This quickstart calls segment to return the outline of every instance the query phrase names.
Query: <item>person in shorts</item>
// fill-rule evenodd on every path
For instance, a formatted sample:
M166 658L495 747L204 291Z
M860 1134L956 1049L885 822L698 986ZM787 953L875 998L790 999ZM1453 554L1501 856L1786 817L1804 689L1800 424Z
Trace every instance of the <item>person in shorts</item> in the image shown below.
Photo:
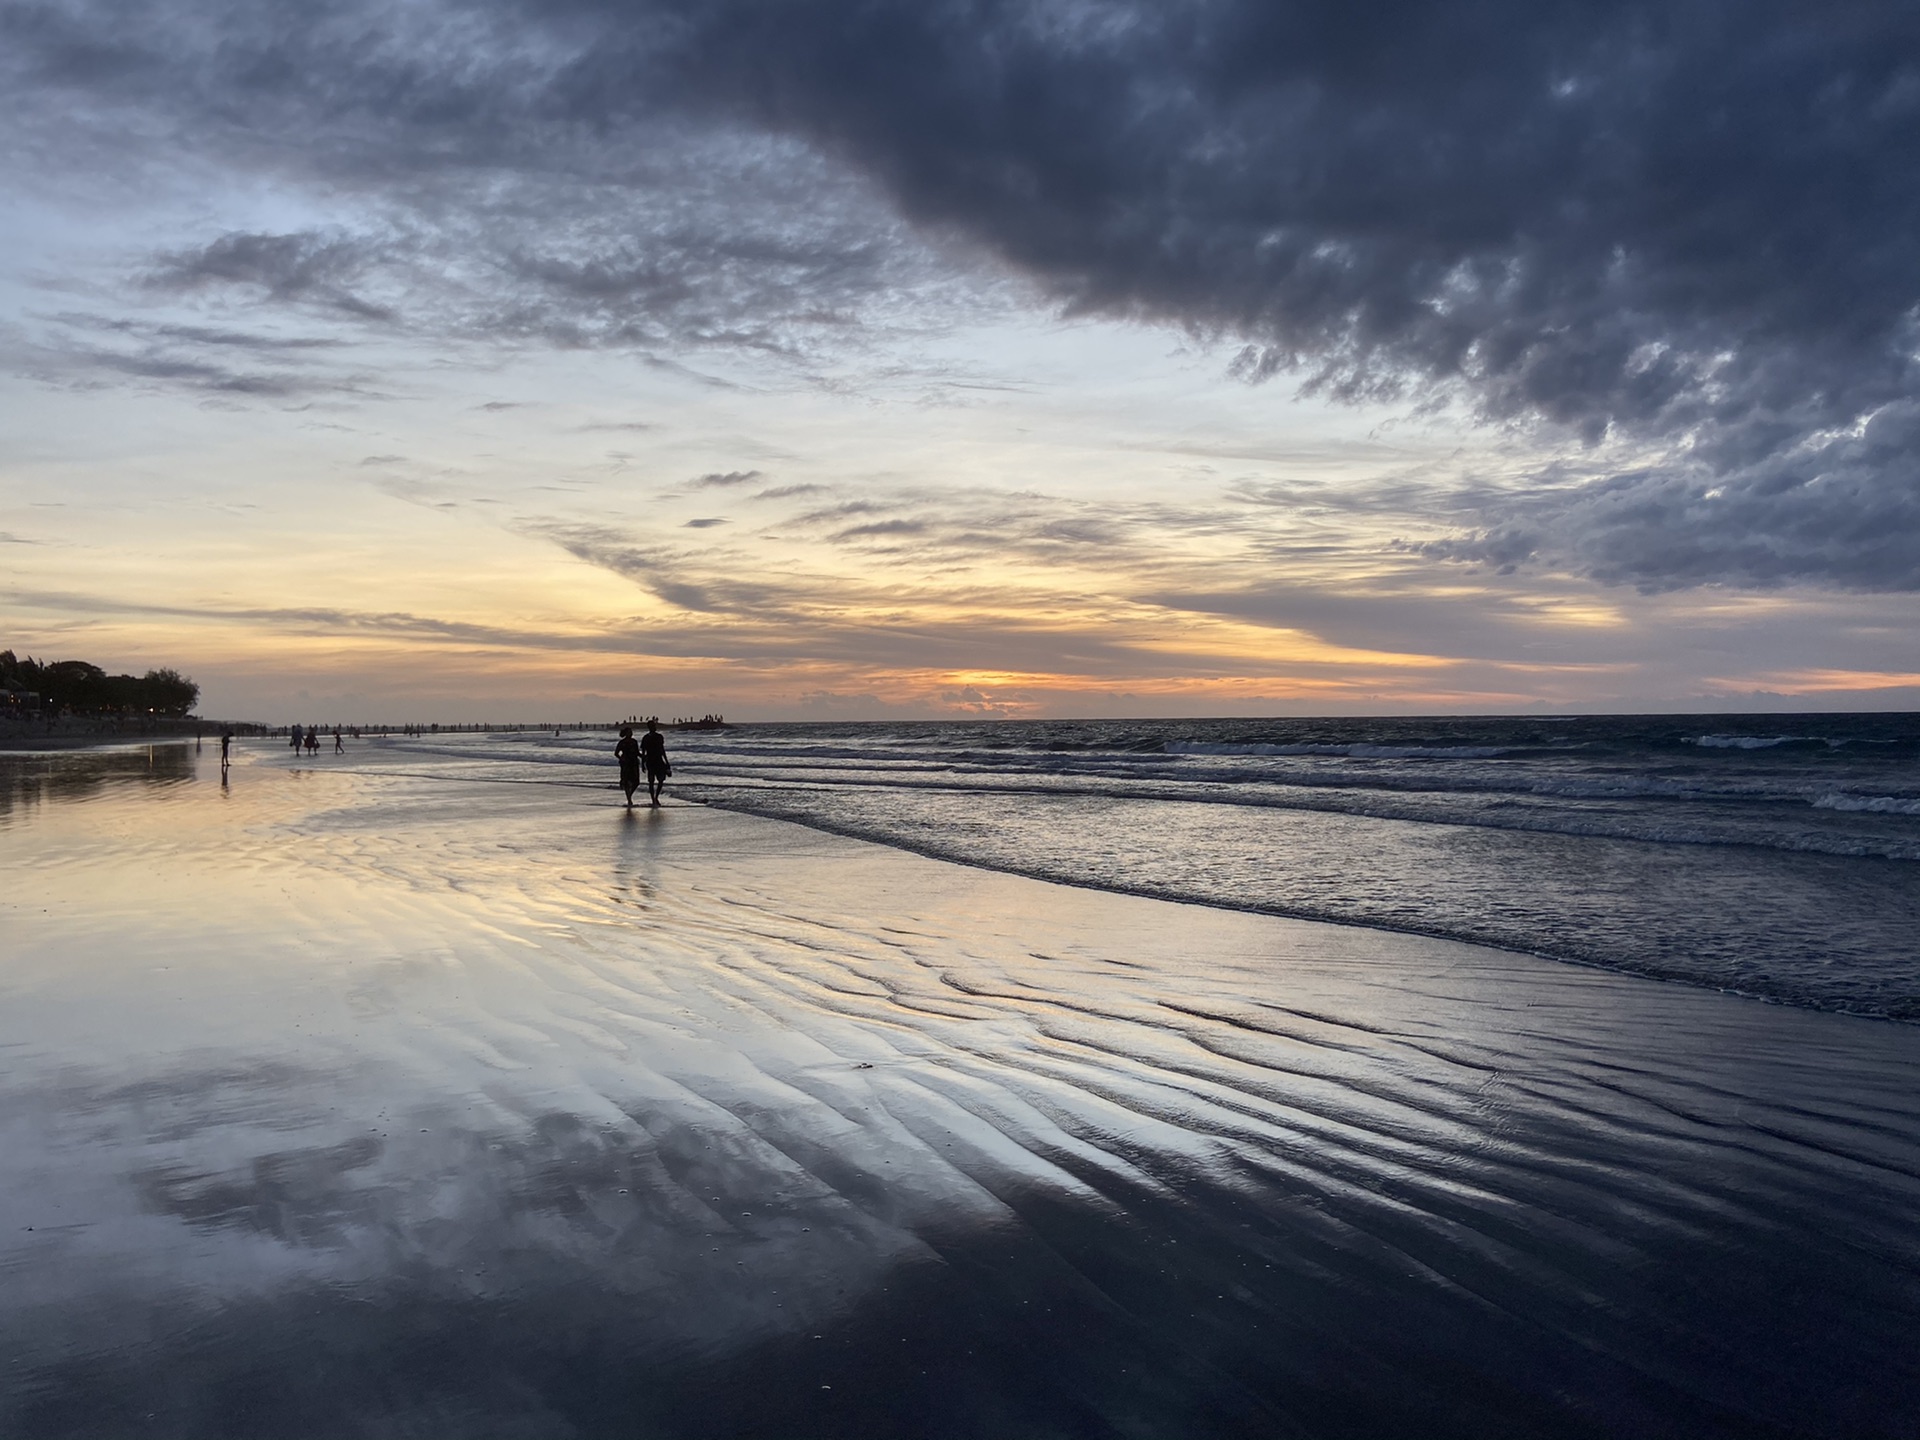
M671 768L666 757L663 738L658 729L657 721L649 720L647 724L647 733L640 741L640 754L647 776L650 804L657 808L660 804L660 797L664 784L671 774Z

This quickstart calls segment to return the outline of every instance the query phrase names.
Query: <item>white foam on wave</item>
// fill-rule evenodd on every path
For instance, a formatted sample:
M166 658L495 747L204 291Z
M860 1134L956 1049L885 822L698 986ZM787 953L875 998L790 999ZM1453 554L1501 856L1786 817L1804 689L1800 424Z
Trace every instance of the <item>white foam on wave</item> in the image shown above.
M1234 756L1314 756L1338 758L1412 758L1457 759L1492 758L1511 753L1511 746L1399 746L1359 743L1344 745L1305 744L1240 744L1170 741L1163 746L1164 753L1175 754Z
M1836 791L1813 798L1811 803L1817 808L1846 812L1856 812L1910 815L1920 815L1920 798L1884 796L1858 796Z
M1686 743L1702 748L1753 750L1770 748L1784 744L1804 742L1811 737L1789 735L1767 736L1756 736L1729 734L1710 734L1686 739Z

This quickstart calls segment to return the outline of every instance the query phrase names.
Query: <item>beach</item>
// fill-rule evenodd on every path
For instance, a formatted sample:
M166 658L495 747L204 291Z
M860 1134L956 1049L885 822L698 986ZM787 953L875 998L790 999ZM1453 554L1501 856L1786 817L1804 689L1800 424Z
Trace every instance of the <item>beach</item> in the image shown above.
M1913 1436L1920 1425L1920 1026L1790 1006L1424 935L1250 913L1002 874L781 820L684 802L628 813L606 775L548 784L360 754L301 765L274 743L241 741L231 776L189 744L0 760L1 1113L8 1164L0 1178L0 1432L25 1435L924 1436Z

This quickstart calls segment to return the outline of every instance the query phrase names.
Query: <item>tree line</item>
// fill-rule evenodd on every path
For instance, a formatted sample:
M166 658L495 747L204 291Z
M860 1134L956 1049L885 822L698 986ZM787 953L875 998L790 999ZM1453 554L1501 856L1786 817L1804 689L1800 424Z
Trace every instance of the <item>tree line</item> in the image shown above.
M81 714L151 715L178 718L188 716L199 698L199 685L170 668L149 670L144 676L108 675L101 667L79 660L41 662L29 657L20 660L9 650L0 653L0 691L15 691L6 708L18 712L26 709Z

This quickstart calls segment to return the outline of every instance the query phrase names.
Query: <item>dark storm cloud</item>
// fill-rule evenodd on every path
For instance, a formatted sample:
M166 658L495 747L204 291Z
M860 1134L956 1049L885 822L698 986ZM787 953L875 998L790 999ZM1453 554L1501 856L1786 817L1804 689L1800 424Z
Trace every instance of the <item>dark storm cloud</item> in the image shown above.
M1075 311L1169 323L1240 346L1235 369L1251 381L1283 373L1333 397L1463 402L1491 423L1537 426L1591 451L1595 480L1489 488L1436 555L1488 565L1555 565L1650 589L1707 582L1920 588L1920 246L1920 10L1885 0L1481 1L1471 6L1300 0L549 0L461 7L229 6L179 0L169 5L13 4L2 20L14 114L46 154L110 155L109 136L133 134L356 194L406 217L391 237L223 236L154 268L155 283L240 293L376 324L395 308L390 285L442 286L413 323L504 342L645 347L719 345L794 356L939 272L872 200L872 186L920 230L994 254Z
M1493 507L1493 522L1461 539L1432 542L1417 547L1431 557L1464 559L1504 569L1544 555L1607 582L1658 590L1714 581L1765 587L1810 580L1841 583L1850 588L1897 590L1920 589L1920 404L1893 401L1847 431L1788 437L1779 452L1728 468L1683 460L1628 470L1565 492L1510 498Z
M1651 588L1716 580L1761 585L1806 580L1898 589L1920 585L1920 476L1914 355L1920 286L1920 13L1900 4L1700 3L1584 5L1515 0L1460 6L1225 0L1144 4L709 0L682 6L674 55L685 92L808 136L880 177L910 217L983 240L1080 310L1162 319L1247 341L1237 365L1250 379L1289 371L1323 392L1354 398L1463 394L1486 419L1544 421L1593 444L1609 438L1655 447L1650 464L1581 489L1496 507L1450 553L1498 564L1539 558ZM611 54L583 67L582 96L615 87L620 59Z

